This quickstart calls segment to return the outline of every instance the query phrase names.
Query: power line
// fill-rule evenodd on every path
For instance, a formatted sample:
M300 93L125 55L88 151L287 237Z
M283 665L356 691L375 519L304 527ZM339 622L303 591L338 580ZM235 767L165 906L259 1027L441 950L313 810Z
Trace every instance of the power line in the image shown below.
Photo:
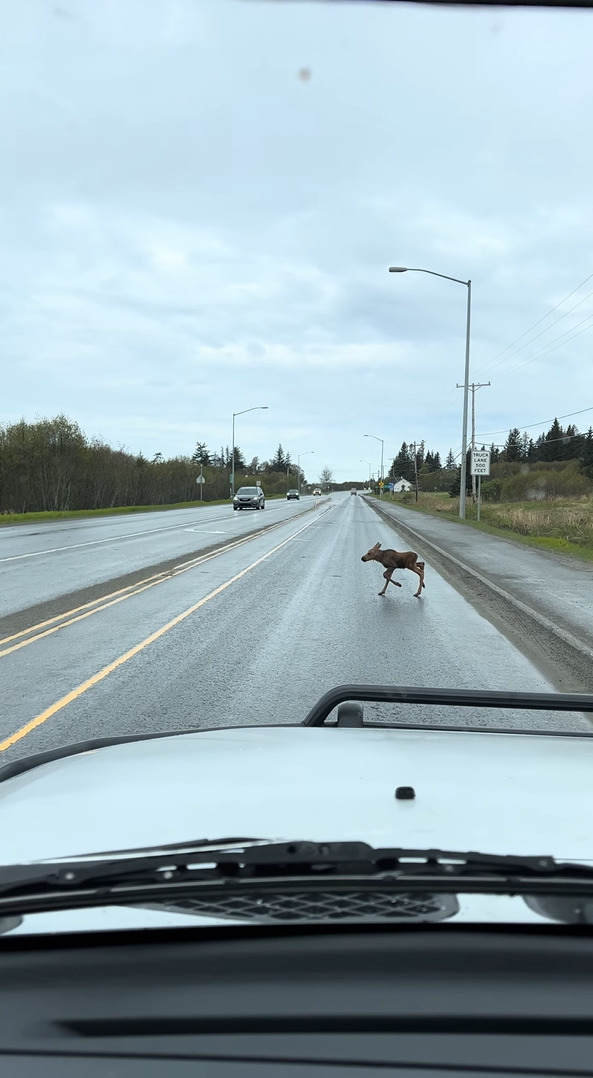
M527 330L512 342L492 357L480 370L482 370L511 349L525 337L534 329L544 321L585 285L587 282L593 278L593 272L548 312L527 329Z
M560 416L556 416L552 419L545 420L530 424L516 424L516 429L524 430L539 426L543 426L547 423L553 423L555 419L569 418L576 415L582 414L586 412L593 411L593 406L591 406L571 413L568 413ZM495 432L488 432L477 437L477 440L482 441L486 438L492 436L502 433L508 433L509 427Z
M566 331L557 338L545 345L535 353L523 359L516 365L498 372L503 375L511 373L534 359L542 357L550 352L555 350L559 343L566 344L575 337L593 328L593 313L580 322L570 330ZM584 326L584 329L578 329L579 326ZM572 331L577 329L577 333Z
M552 322L551 325L532 337L517 349L504 358L499 359L498 363L496 363L492 360L485 364L485 368L490 365L497 366L512 358L520 353L525 348L535 340L549 332L553 326L566 317L593 295L593 290L591 292ZM509 373L509 370L504 370L498 373ZM584 321L587 321L587 318L576 325L582 325ZM532 358L533 358L540 353L536 352ZM572 333L572 329L565 332L568 333ZM545 343L543 346L544 349L548 347ZM555 344L555 341L549 343ZM559 340L562 338L558 338L555 340ZM593 316L586 316L589 318ZM564 336L565 334L560 335Z
M561 442L567 442L567 441L579 438L586 438L587 434L580 432L570 435L565 435L558 438L550 439L544 438L544 444L546 445ZM507 443L490 443L497 448L504 448Z

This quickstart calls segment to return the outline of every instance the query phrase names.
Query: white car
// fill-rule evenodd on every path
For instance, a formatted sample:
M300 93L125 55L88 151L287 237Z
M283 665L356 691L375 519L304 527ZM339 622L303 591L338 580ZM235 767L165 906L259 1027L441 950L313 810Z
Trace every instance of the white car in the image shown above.
M321 496L322 494L322 492L320 488L314 488L313 492L313 496Z

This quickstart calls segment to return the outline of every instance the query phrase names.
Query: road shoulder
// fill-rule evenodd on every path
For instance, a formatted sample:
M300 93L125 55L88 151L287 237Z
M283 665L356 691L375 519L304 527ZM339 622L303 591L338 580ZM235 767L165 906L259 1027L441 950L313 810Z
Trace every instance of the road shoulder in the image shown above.
M562 691L593 692L593 619L591 615L593 568L547 552L528 548L509 539L497 537L383 502L368 499L368 504L405 539L406 543L423 555L429 567L435 570L457 589L482 615L487 618Z

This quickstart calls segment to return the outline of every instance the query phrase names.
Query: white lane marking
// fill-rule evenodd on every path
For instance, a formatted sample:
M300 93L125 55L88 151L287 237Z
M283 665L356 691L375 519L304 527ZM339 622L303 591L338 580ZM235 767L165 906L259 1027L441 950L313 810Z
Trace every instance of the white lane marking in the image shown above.
M296 532L282 541L201 599L155 631L149 636L78 686L0 743L1 753L20 740L98 683L171 629L179 624L248 573L289 543L303 531L315 524L321 518L317 515ZM283 527L284 520L274 527Z
M141 536L146 536L157 533L183 529L189 530L186 525L180 524L169 527L144 530L133 533L125 533L112 537L80 543L66 545L61 547L45 549L40 551L0 558L0 564L14 561L27 559L63 551L82 548ZM212 534L224 534L224 532L216 532Z

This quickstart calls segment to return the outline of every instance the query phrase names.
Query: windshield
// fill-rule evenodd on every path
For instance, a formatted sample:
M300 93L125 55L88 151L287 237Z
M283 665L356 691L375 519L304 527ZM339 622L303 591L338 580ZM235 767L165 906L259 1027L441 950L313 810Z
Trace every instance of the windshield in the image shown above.
M0 401L0 775L0 864L235 835L280 840L349 841L593 860L593 842L569 817L588 818L591 719L582 711L483 709L369 700L364 713L373 730L310 727L298 741L295 727L334 685L387 685L557 694L593 692L593 400L589 403L593 284L590 233L591 12L355 2L261 3L254 0L134 0L112 5L90 0L33 0L2 6L3 63L0 68L2 388ZM399 787L416 789L401 834L388 811ZM46 753L33 784L9 767ZM541 791L562 788L567 799L555 818ZM55 756L77 744L87 749L61 761ZM506 809L499 807L505 782L513 789ZM419 775L432 775L429 805Z

